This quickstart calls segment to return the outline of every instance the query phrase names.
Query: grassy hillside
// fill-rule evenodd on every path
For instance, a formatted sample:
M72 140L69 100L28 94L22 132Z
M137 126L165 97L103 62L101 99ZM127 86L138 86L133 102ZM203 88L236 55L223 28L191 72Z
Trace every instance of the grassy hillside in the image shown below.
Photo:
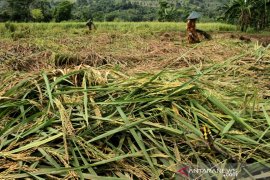
M144 1L140 0L114 0L109 2L111 7L115 6L115 8L108 8L105 6L109 6L107 1L102 0L98 0L88 1L78 0L78 4L85 6L92 3L92 6L97 6L97 8L93 8L94 15L96 13L95 11L99 9L98 7L103 4L106 10L102 10L105 14L110 15L114 14L117 18L121 19L122 14L126 14L122 16L127 16L131 14L136 11L137 16L139 13L143 16L151 16L151 19L147 20L158 20L159 0L148 0ZM185 0L180 1L174 0L168 0L166 1L178 10L184 13L184 15L179 14L178 22L181 16L184 16L194 10L199 11L203 16L203 20L213 20L222 15L222 12L218 11L219 8L225 4L227 0ZM125 5L131 2L134 6L127 6ZM130 11L126 13L125 11ZM140 11L136 10L140 9Z

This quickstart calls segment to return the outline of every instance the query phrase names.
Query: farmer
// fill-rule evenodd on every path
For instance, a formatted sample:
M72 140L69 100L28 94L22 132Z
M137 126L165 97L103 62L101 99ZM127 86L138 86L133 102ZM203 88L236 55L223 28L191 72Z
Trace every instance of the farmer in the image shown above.
M196 21L200 16L200 14L194 11L188 16L187 21L188 19L187 26L187 34L188 42L191 43L198 43L200 42L199 37L196 30Z
M93 22L93 19L91 18L87 21L86 26L88 26L88 27L91 32L92 29L96 29L96 27Z

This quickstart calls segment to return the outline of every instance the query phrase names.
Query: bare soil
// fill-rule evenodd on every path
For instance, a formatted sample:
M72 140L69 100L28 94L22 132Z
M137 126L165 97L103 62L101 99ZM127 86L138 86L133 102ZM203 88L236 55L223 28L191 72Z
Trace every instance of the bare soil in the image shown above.
M230 38L238 38L238 39L243 41L247 43L252 42L257 42L264 47L267 47L270 43L270 37L268 35L264 35L248 34L242 35L244 34L232 34L231 33Z

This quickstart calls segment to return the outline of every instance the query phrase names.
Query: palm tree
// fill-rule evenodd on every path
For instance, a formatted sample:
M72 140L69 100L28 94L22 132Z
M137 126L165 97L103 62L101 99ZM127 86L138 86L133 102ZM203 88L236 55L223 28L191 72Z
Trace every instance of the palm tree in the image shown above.
M252 10L254 18L253 19L253 24L255 29L259 30L263 29L267 26L269 22L270 10L270 0L259 0L255 1L253 10Z
M227 9L225 12L225 17L227 21L236 23L240 25L241 32L242 31L246 31L249 26L251 26L258 30L264 29L269 23L270 9L270 0L232 0L229 4L225 6Z
M234 0L230 2L229 7L225 13L225 16L227 20L233 20L237 19L238 23L240 26L241 31L246 31L251 21L251 10L253 7L254 1L252 0Z

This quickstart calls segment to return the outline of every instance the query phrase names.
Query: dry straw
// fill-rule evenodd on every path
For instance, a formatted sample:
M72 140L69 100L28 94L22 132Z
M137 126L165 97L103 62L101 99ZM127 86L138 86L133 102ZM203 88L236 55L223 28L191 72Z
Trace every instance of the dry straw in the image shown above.
M1 86L0 115L0 137L1 141L0 154L1 178L25 178L29 177L40 179L54 178L109 179L162 179L175 177L181 164L188 163L192 166L198 163L209 164L244 162L248 161L252 164L259 162L265 166L269 163L269 131L270 120L265 107L262 112L253 110L253 116L242 115L235 111L235 102L223 102L219 100L223 95L217 95L218 91L209 90L205 84L209 75L227 67L225 65L235 63L239 58L235 57L226 62L209 67L203 71L192 75L184 70L174 71L164 70L154 75L146 74L130 77L125 76L113 71L98 70L88 67L82 67L76 70L59 70L37 74L20 74L16 77L8 75L2 77L2 82L14 84L10 86ZM212 142L205 140L201 128L205 126L209 128L215 138ZM209 177L218 177L218 174L210 174ZM247 169L251 174L255 172L251 169Z

